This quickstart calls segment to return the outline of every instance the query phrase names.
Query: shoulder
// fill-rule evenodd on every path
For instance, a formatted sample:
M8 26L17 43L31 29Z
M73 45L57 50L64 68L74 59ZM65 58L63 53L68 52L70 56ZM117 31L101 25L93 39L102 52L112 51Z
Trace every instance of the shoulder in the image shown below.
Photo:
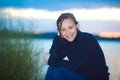
M98 42L93 34L86 32L81 32L81 40L84 42L93 44L91 43L98 43Z
M54 40L59 39L60 39L60 36L59 35L55 35Z
M86 38L87 39L95 39L94 35L90 33L86 32L81 32L82 37Z
M61 41L61 37L57 35L56 35L53 40L53 42L55 42L58 41L56 42Z
M59 44L62 44L62 40L60 36L56 35L53 40L53 44L57 44L55 45Z
M85 32L82 32L82 34L84 38L85 39L83 39L85 43L86 41L86 44L94 45L98 45L99 44L97 40L93 34Z

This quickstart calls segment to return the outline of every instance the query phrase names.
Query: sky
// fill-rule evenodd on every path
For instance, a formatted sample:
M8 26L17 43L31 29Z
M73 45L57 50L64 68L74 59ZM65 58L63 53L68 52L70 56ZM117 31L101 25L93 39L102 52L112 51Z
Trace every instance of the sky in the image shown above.
M43 31L47 31L47 30L51 31L55 31L56 30L55 26L56 26L55 22L59 15L64 12L69 12L73 13L76 18L79 22L80 24L80 28L81 30L93 33L108 32L120 32L120 0L0 0L0 8L1 10L6 12L10 14L14 17L20 17L18 16L29 19L32 18L36 19L35 22L35 31L39 31L39 30ZM39 21L36 21L37 20Z
M61 10L73 8L94 8L109 7L113 7L120 8L120 0L0 0L0 7L9 7L24 8L35 8L40 9L55 10Z

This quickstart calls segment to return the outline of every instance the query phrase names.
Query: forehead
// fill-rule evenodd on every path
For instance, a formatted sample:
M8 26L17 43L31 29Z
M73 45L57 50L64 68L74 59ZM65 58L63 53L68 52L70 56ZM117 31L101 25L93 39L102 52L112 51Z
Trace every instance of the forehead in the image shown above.
M72 20L74 19L65 19L64 21L63 19L62 26L75 25L74 21Z

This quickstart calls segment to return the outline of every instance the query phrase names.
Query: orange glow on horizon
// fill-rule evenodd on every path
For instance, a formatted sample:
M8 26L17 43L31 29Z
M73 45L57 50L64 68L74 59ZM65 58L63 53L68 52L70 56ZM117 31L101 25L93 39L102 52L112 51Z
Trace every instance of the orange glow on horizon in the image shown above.
M40 34L43 33L39 30L35 30L34 29L33 34Z
M120 32L102 32L97 35L101 37L112 38L120 38Z

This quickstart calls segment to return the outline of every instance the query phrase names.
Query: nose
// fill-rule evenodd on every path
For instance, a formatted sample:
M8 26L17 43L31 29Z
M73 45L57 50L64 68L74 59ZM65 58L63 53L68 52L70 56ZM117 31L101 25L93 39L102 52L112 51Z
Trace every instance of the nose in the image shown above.
M66 30L66 35L67 35L71 32L69 30Z

